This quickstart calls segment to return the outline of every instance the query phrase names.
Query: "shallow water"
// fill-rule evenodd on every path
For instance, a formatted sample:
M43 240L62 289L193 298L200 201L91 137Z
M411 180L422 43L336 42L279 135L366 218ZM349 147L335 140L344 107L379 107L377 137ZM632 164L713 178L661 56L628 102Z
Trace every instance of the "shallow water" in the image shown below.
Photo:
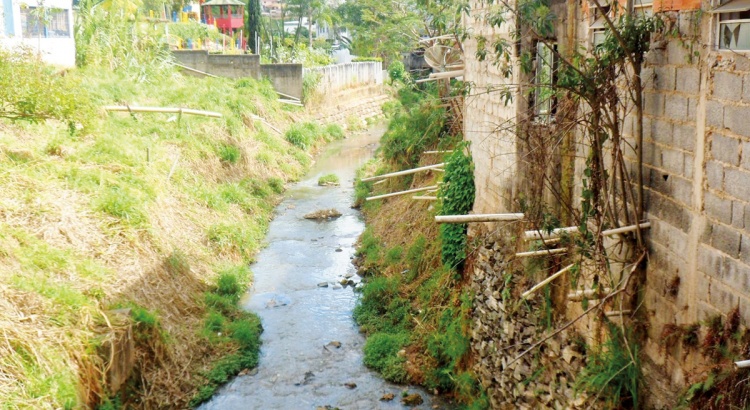
M254 284L242 302L244 308L260 315L264 329L259 367L250 374L239 376L224 387L200 409L309 409L326 406L344 409L404 409L399 399L403 390L422 394L425 403L415 408L443 408L443 404L420 389L388 383L362 364L364 340L351 316L358 295L349 287L341 287L338 282L347 277L356 282L360 280L351 261L354 251L353 245L365 226L358 211L351 208L355 170L372 157L383 128L377 128L345 140L332 143L318 159L316 164L306 178L288 190L284 200L277 208L266 239L268 246L262 250L253 266ZM303 215L316 210L334 208L343 214L338 219L322 222L303 219ZM318 177L329 173L338 174L341 187L318 187ZM386 393L393 393L396 398L388 403L378 400ZM357 388L349 389L344 383L355 383ZM333 341L341 342L340 348L328 344ZM325 281L328 287L319 287Z

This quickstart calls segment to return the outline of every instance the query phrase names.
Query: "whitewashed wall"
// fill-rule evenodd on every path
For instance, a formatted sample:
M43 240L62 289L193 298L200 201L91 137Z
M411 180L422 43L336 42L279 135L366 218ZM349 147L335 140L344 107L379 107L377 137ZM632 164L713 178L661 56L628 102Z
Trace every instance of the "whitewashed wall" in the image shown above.
M73 36L73 13L71 0L45 0L44 7L66 10L68 17L70 37L65 38L23 38L23 28L21 24L21 8L23 4L33 8L39 4L37 0L13 0L1 2L4 6L2 10L4 14L2 21L6 22L12 19L13 29L9 30L5 26L0 32L0 46L10 50L25 47L40 52L43 60L47 63L63 67L73 67L75 63L75 42ZM5 18L8 13L12 16L11 19ZM6 35L10 31L13 35Z
M319 92L326 94L349 88L383 84L384 77L381 62L358 62L352 63L340 64L314 68L304 68L304 74L315 72L322 74L318 87Z

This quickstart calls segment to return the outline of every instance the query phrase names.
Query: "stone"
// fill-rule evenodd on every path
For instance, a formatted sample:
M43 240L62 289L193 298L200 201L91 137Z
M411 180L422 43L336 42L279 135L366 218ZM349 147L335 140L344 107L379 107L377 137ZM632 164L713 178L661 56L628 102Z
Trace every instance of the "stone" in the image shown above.
M346 382L348 383L344 383L344 386L350 389L355 389L357 386L357 384L352 382Z
M331 341L325 346L332 346L330 347L340 348L342 345L343 344L339 341Z
M409 394L403 397L401 400L402 403L407 406L414 406L421 405L423 402L423 398L417 393L412 393L414 394Z
M326 282L320 282L322 283L318 283L317 286L322 288L326 288L330 285Z
M343 215L335 209L331 208L331 209L318 210L307 214L303 216L305 219L320 220L328 220L337 218Z
M386 393L378 400L383 401L392 401L394 398L395 397L393 393Z
M336 252L343 252L343 249L339 247L340 248L336 248L335 251Z

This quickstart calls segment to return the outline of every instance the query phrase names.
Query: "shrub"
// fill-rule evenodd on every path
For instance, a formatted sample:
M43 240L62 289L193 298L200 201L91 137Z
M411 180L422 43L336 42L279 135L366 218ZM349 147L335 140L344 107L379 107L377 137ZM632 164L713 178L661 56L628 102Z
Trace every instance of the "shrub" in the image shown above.
M124 189L117 186L113 186L105 189L96 202L96 209L102 211L123 221L133 226L139 226L146 222L146 215L141 208L141 202L136 195Z
M333 123L326 125L326 132L332 141L333 140L339 140L344 138L345 136L344 132L342 128L342 127L337 124Z
M318 138L324 134L324 132L318 124L314 123L304 123L300 124L294 124L286 131L285 136L286 140L292 144L304 150L308 149L315 143Z
M404 64L400 61L393 61L388 67L389 76L392 82L398 81L402 82L407 79L408 74L406 71Z
M218 148L218 154L221 161L232 164L236 164L240 160L241 154L240 148L236 146L229 144L221 144Z
M474 166L471 157L463 152L466 148L466 144L459 144L447 160L443 184L438 194L442 204L441 215L465 215L472 209L475 196L475 189L473 175ZM440 228L440 234L442 245L442 261L445 266L459 271L466 257L466 224L443 224Z

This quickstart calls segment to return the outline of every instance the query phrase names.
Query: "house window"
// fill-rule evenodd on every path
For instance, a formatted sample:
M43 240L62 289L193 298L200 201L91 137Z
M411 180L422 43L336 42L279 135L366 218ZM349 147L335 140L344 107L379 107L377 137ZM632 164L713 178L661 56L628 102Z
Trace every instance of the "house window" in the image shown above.
M554 45L548 45L540 41L536 45L536 53L534 83L533 104L534 121L542 123L549 124L554 117L554 113L556 108L553 85L555 82L555 63Z
M735 0L726 2L710 12L718 15L718 27L717 31L718 45L719 49L750 51L750 0Z
M68 38L71 36L69 20L68 18L69 14L67 9L40 9L36 7L23 7L21 10L21 16L22 36L25 38L35 38L39 37L46 38Z

